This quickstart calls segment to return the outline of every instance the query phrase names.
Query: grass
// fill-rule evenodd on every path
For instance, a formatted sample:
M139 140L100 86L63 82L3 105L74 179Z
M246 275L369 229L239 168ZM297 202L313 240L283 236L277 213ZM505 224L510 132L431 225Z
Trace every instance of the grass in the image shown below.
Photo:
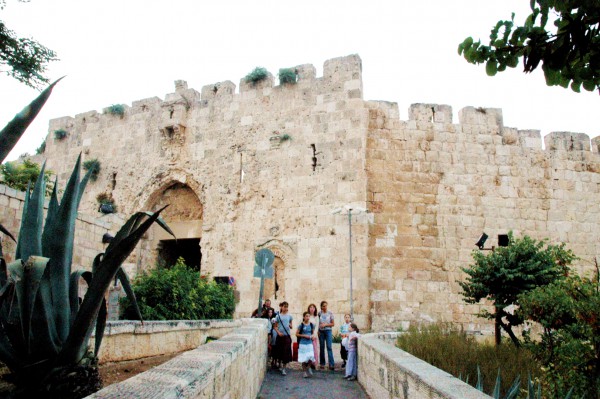
M295 84L297 81L297 75L295 69L291 68L281 68L283 69L279 69L279 75L278 73L280 84Z
M96 181L98 177L101 167L100 161L98 159L94 158L84 162L83 165L84 170L88 171L89 170L93 170L91 175L90 176L90 180L92 181Z
M541 375L540 366L533 357L530 352L525 349L519 349L510 343L504 343L497 348L492 344L478 343L475 338L457 329L442 324L425 326L419 329L412 327L398 338L397 347L475 386L477 382L477 369L479 365L483 379L483 391L490 395L496 383L496 379L499 369L502 381L501 392L506 392L518 376L525 382L530 374L533 380L538 380ZM521 387L525 386L522 382Z
M44 139L41 143L39 147L37 148L36 149L36 154L41 154L45 152L46 146L46 140Z
M125 108L123 105L119 104L113 104L105 109L104 112L106 114L114 115L118 116L123 117L125 113Z
M256 67L253 71L246 75L245 80L246 82L250 83L255 84L267 78L268 76L268 72L266 68L262 67Z
M63 129L58 129L54 131L54 136L56 140L60 140L64 139L67 135L67 131Z

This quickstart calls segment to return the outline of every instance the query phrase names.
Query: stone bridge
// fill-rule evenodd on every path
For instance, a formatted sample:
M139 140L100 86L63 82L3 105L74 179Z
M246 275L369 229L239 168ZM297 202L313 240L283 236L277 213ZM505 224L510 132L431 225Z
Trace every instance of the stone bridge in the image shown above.
M267 371L267 336L268 321L261 319L242 319L229 322L215 321L202 321L196 329L214 332L214 326L220 323L230 331L217 340L199 346L182 354L163 364L120 383L109 386L89 397L98 399L169 398L225 398L229 399L280 398L387 398L442 398L481 399L490 397L454 377L393 346L397 333L378 333L366 334L359 339L358 368L358 382L345 381L341 370L333 371L318 371L311 380L305 380L296 365L286 377L274 371ZM185 322L182 327L174 324L174 331L168 332L164 322L160 328L156 328L157 333L168 334L170 338L162 340L171 343L184 341L191 334L195 334ZM132 329L121 328L119 333L109 333L108 339L115 339L110 335L130 334L119 339L131 339L130 344L135 346L136 334ZM154 334L147 328L136 335Z

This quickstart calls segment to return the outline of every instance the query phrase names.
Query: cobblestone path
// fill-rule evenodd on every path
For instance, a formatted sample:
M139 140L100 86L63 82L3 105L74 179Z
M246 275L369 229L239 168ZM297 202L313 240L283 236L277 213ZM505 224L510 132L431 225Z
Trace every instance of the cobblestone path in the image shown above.
M257 398L264 399L296 399L305 398L316 399L320 398L335 399L367 399L369 398L357 381L346 381L344 378L344 371L341 367L341 359L339 354L340 348L340 344L334 344L333 347L336 363L336 367L335 371L323 370L316 369L312 378L303 378L303 374L300 363L292 362L288 367L286 376L282 376L280 371L268 369L259 394Z

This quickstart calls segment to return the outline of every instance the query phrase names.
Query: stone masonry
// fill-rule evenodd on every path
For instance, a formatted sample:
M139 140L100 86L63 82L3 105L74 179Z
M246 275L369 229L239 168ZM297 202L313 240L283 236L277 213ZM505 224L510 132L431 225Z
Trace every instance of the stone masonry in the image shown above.
M464 277L459 267L469 265L473 248L483 230L490 236L487 245L497 245L496 236L510 231L556 242L565 241L581 259L576 266L583 272L600 253L600 173L599 137L591 141L587 135L561 132L546 136L544 149L539 131L524 131L503 126L501 110L468 107L460 111L458 125L452 122L452 110L448 105L416 104L409 109L408 120L401 120L397 104L363 100L360 57L353 55L325 61L322 77L317 77L313 65L296 66L298 83L275 85L273 76L254 85L241 80L238 93L230 80L204 86L199 92L177 80L175 93L133 102L122 116L93 111L50 121L50 132L64 128L69 134L60 141L48 134L46 152L49 166L64 182L80 152L87 159L97 158L103 166L97 181L89 185L81 206L84 212L95 212L98 193L111 194L123 216L171 203L164 216L179 238L200 238L202 274L234 277L241 297L235 313L240 317L248 316L257 303L259 280L252 277L255 250L270 247L277 257L277 286L272 280L267 291L277 295L276 302L286 299L296 319L309 304L327 300L339 319L349 310L348 218L330 211L347 204L368 209L370 213L353 216L353 280L356 320L360 327L381 330L424 320L455 321L474 331L491 327L472 315L479 307L463 303L458 282ZM129 260L141 269L154 267L161 240L170 239L155 226Z

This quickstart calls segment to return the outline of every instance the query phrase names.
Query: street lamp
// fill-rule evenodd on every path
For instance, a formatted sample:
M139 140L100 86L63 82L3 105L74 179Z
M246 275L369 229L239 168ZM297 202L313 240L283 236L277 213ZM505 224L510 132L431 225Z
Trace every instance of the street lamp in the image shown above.
M348 216L349 234L349 260L350 282L350 311L351 321L354 321L353 312L353 296L352 261L352 213L353 211L357 214L362 212L367 213L367 209L360 207L350 205L346 205L346 206L334 209L331 213L334 214L344 213L347 211Z

